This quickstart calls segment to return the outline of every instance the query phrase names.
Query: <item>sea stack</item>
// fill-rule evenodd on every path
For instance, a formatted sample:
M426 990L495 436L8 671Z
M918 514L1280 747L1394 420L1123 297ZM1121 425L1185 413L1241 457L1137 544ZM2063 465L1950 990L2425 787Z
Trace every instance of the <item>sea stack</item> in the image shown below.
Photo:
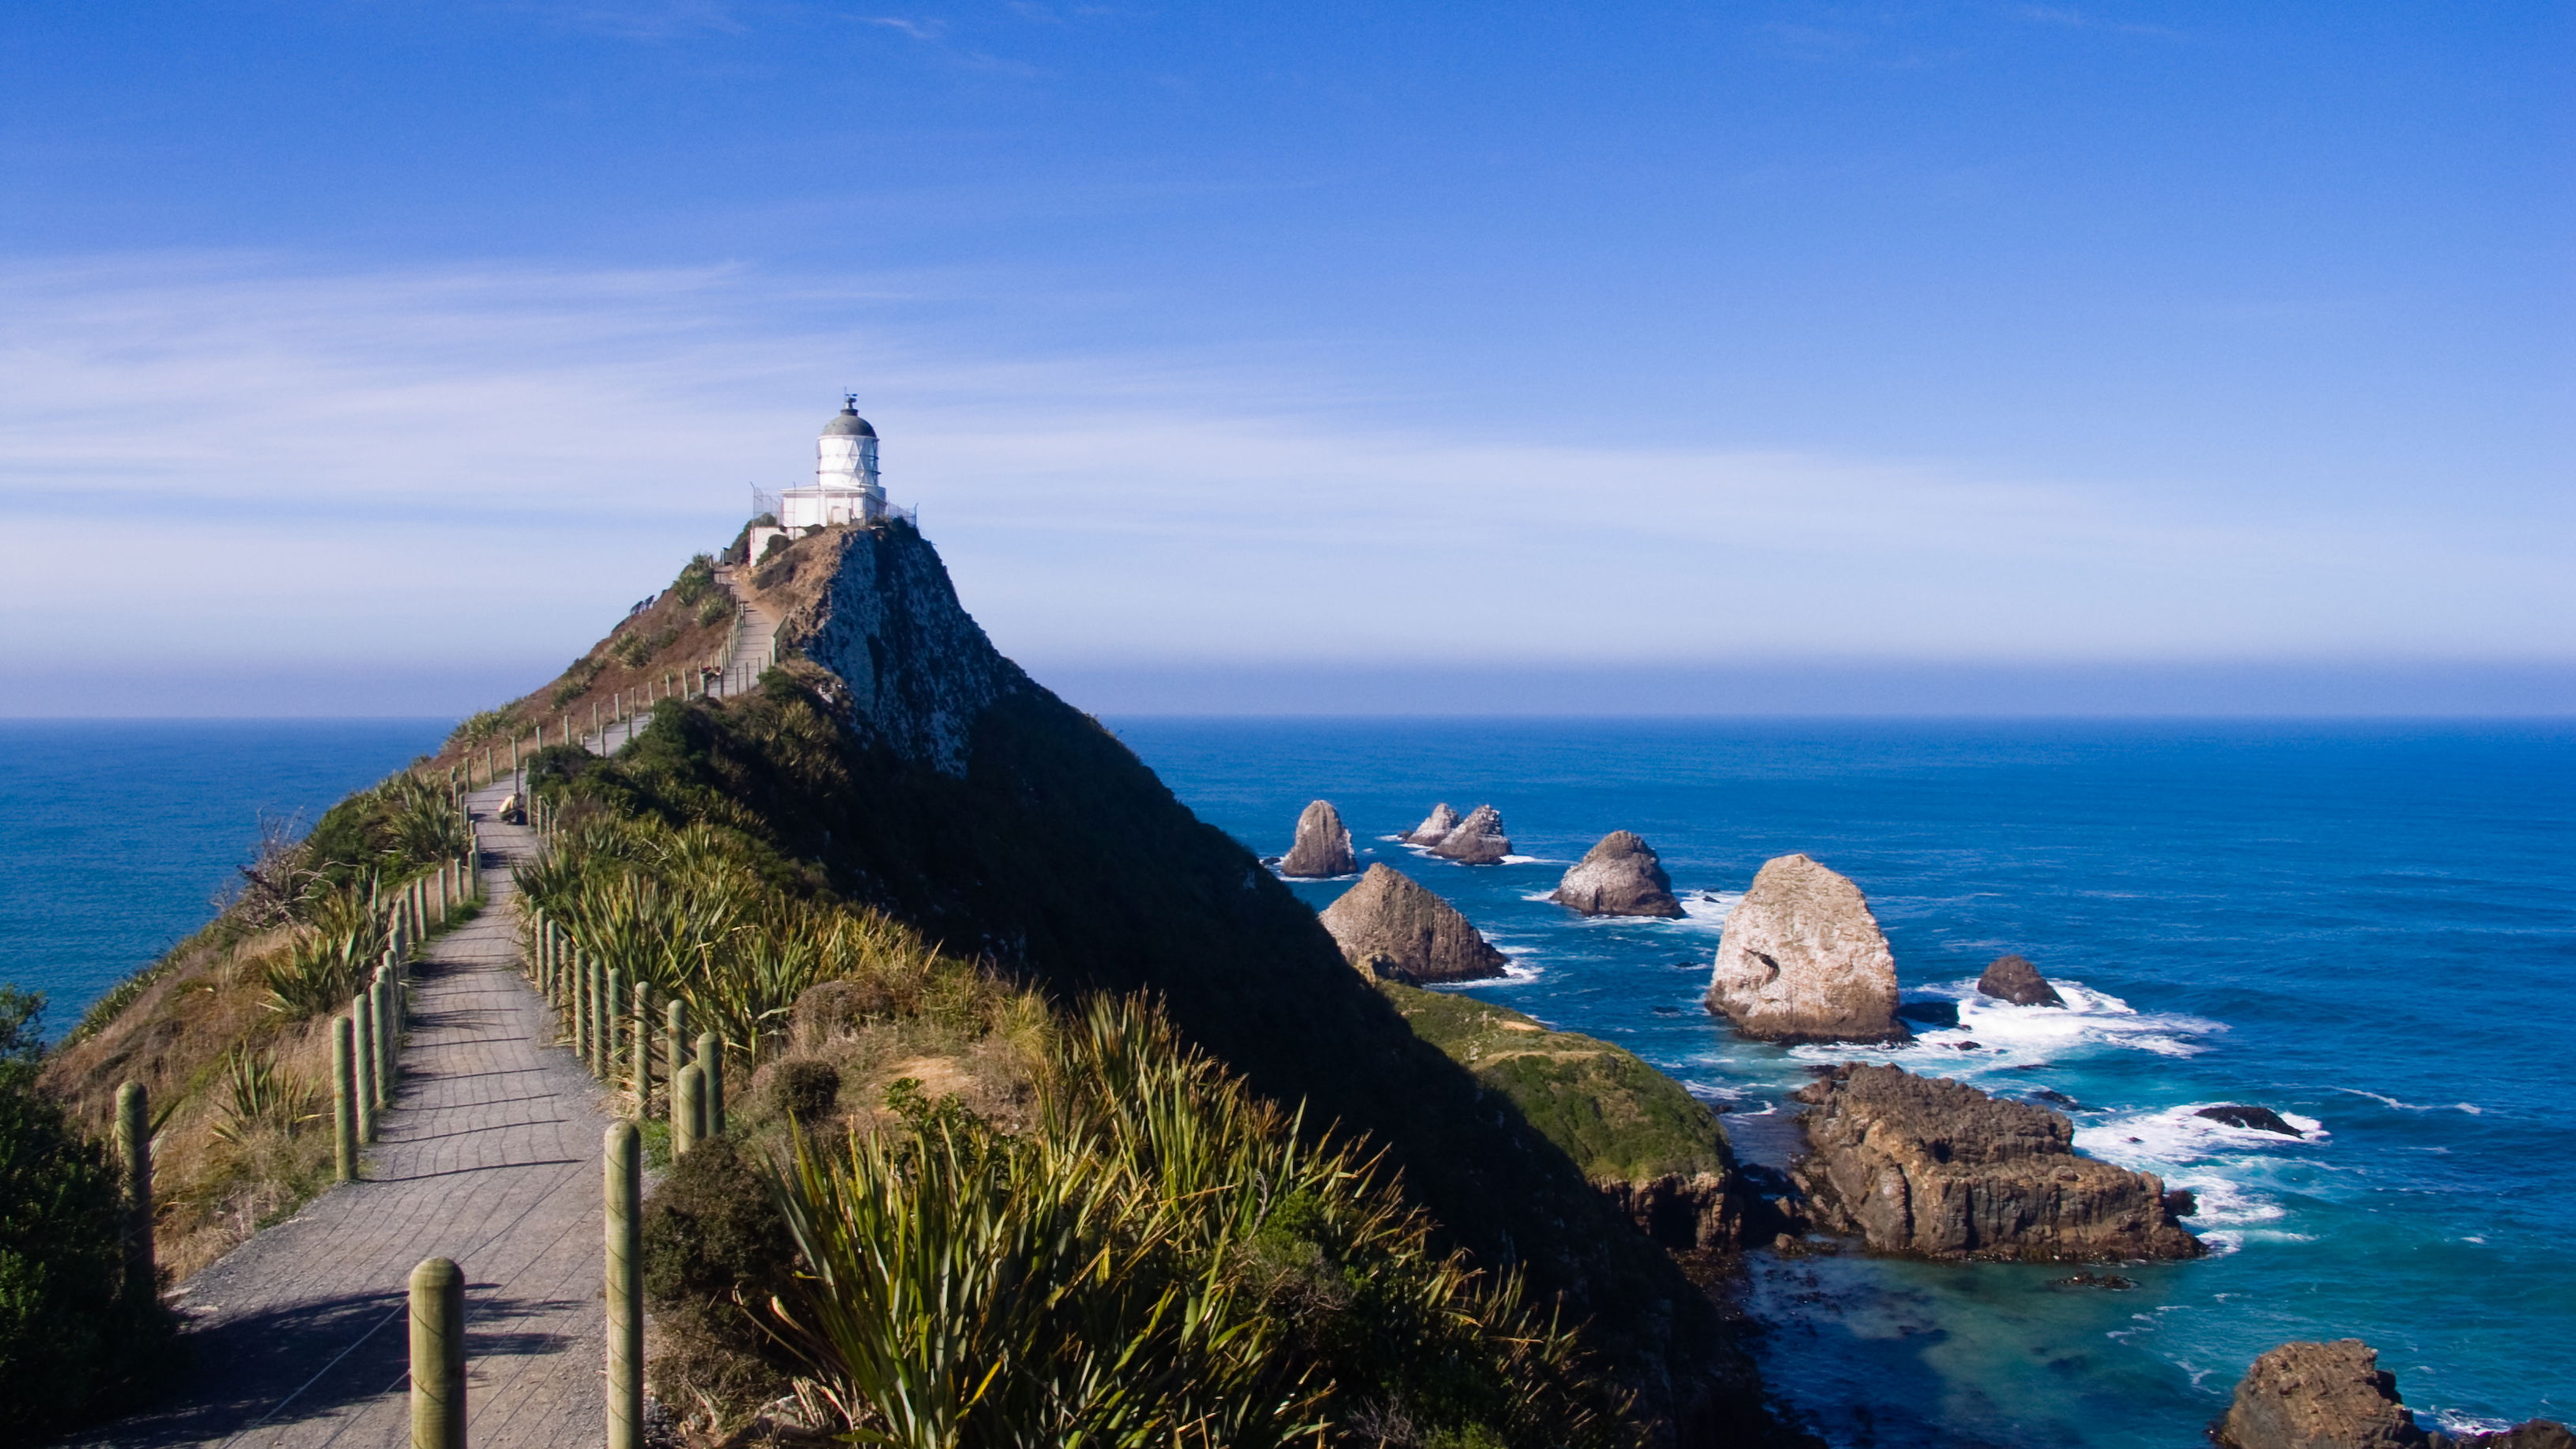
M2576 1441L2565 1424L2537 1418L2503 1430L2452 1436L2421 1429L2398 1395L2394 1374L2377 1367L2375 1350L2359 1339L2325 1342L2288 1342L2261 1355L2238 1384L2229 1411L2211 1436L2226 1449L2565 1449Z
M2007 954L1997 958L1986 967L1976 986L1981 995L2021 1005L2061 1007L2065 1004L2060 995L2027 959L2017 954Z
M1621 830L1604 837L1565 875L1552 899L1586 916L1633 916L1679 918L1685 914L1655 851L1635 833Z
M1503 975L1507 958L1487 942L1467 918L1413 879L1381 863L1371 865L1359 882L1321 913L1321 921L1352 965L1367 974L1410 984L1486 979Z
M1499 812L1489 805L1479 805L1429 852L1433 855L1462 864L1478 865L1499 863L1513 851Z
M1898 989L1891 951L1861 892L1851 881L1801 853L1768 860L1726 921L1707 999L1709 1010L1726 1015L1740 1034L1754 1039L1793 1043L1886 1043L1908 1039L1909 1031L1897 1017Z
M1964 1084L1916 1076L1894 1067L1845 1065L1794 1095L1811 1106L1802 1121L1810 1149L1795 1170L1822 1227L1861 1234L1873 1250L1949 1259L2104 1261L2198 1257L2204 1247L2176 1221L2159 1178L2074 1154L2070 1120L2043 1107L1995 1098Z
M1448 803L1441 802L1436 804L1429 816L1404 838L1407 843L1427 847L1439 845L1459 825L1460 817Z
M1349 874L1357 869L1350 833L1332 803L1318 799L1307 806L1297 822L1294 844L1279 868L1283 877L1324 878Z

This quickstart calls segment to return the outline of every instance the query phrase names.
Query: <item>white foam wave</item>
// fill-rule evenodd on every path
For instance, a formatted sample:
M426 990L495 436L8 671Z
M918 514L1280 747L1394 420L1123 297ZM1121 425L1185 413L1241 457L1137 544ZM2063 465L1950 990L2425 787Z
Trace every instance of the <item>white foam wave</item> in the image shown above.
M2443 1432L2456 1438L2476 1434L2500 1432L2515 1427L2513 1421L2470 1414L2464 1411L2443 1409L2431 1411L2435 1426Z
M2240 1127L2197 1115L2201 1109L2218 1103L2193 1103L2152 1112L2117 1116L2075 1131L2074 1144L2087 1153L2131 1167L2183 1167L2281 1151L2294 1143L2320 1143L2331 1139L2319 1120L2284 1111L2278 1115L2302 1134L2296 1139L2260 1129Z
M1515 854L1508 854L1501 858L1500 863L1510 865L1520 865L1544 863L1567 863L1549 858Z
M2483 1109L2475 1104L2464 1102L2430 1105L2409 1103L2383 1094L2362 1089L2338 1086L2330 1089L2371 1099L2397 1110L2420 1112L2451 1110L2473 1115L2482 1115Z
M1963 1070L2034 1065L2097 1049L2136 1050L2169 1057L2189 1057L2209 1049L2195 1038L2225 1031L2223 1024L2179 1014L2140 1012L2119 998L2067 979L2054 982L2064 1006L2023 1006L1984 996L1971 980L1924 987L1924 993L1957 1001L1959 1025L1920 1031L1911 1046L1898 1049L1893 1056L1909 1065L1953 1076ZM1979 1050L1972 1054L1959 1049L1972 1041Z
M1684 928L1721 932L1731 911L1742 898L1741 893L1720 893L1710 900L1705 893L1691 892L1677 896L1685 916L1671 924Z

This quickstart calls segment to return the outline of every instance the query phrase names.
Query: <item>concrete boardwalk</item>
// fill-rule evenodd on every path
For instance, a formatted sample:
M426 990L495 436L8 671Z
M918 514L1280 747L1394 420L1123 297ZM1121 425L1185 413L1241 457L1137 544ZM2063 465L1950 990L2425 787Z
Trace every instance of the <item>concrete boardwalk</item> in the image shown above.
M533 832L495 820L507 784L469 797L482 842L483 914L435 943L413 973L413 1004L398 1096L366 1158L365 1181L335 1188L189 1281L182 1293L193 1360L182 1384L159 1408L83 1435L73 1442L122 1446L210 1445L375 1448L409 1443L405 1289L409 1271L426 1256L453 1257L466 1272L470 1442L478 1449L604 1442L602 1151L607 1095L556 1040L554 1018L517 971L519 916L510 868L533 854Z

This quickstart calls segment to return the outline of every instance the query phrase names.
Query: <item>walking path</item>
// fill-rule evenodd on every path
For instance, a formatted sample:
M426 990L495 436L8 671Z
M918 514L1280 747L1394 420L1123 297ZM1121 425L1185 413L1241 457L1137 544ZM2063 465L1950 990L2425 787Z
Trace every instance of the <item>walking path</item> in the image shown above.
M470 1442L478 1449L554 1449L604 1438L602 1146L608 1096L558 1040L555 1017L519 972L519 905L511 868L535 856L534 831L498 820L509 780L467 796L482 846L483 913L431 944L413 971L412 1007L397 1096L366 1159L362 1181L337 1187L189 1281L181 1293L190 1366L164 1406L85 1434L74 1443L139 1449L210 1443L233 1449L372 1449L409 1443L406 1278L423 1257L449 1256L465 1270ZM778 620L749 600L717 690L727 695L750 688L768 663ZM636 721L591 733L583 745L604 754L625 743Z
M518 972L519 913L510 868L534 855L534 832L496 820L507 783L468 796L483 847L479 870L487 904L480 916L433 942L413 972L412 1009L398 1095L367 1158L363 1181L331 1189L289 1222L260 1233L184 1287L191 1366L167 1406L96 1430L75 1442L154 1449L185 1444L370 1449L409 1443L405 1282L423 1257L450 1256L466 1273L469 1428L476 1449L596 1444L604 1440L602 1154L606 1095L557 1039L553 1016Z

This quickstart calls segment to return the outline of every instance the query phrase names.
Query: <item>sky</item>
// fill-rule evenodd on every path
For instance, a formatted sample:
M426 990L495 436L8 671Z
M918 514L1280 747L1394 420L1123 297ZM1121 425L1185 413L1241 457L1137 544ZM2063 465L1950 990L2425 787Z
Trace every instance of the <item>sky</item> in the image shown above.
M2576 10L2563 4L891 5L715 0L254 0L228 5L145 3L0 8L0 653L10 714L463 714L544 681L749 513L749 492L810 477L814 433L848 389L882 434L885 470L1000 647L1094 711L1542 713L2576 713L2570 381L2576 381Z

